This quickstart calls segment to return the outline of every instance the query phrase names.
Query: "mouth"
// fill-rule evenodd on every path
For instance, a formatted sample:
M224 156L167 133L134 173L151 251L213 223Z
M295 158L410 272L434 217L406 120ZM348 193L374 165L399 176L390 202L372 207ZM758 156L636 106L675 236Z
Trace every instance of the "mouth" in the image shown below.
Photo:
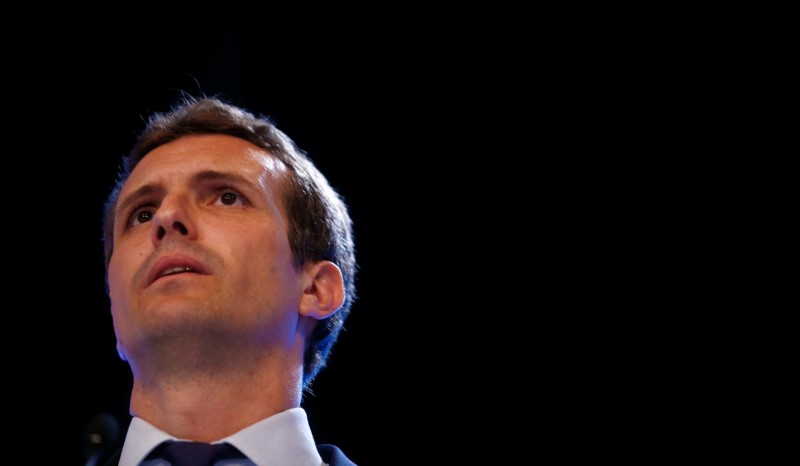
M168 275L172 275L186 272L190 272L193 270L189 267L174 267L174 268L166 270L160 274L157 278L163 277Z
M156 261L149 271L147 278L147 287L162 278L176 275L190 273L194 274L207 275L209 272L202 263L190 257L182 255L172 255L174 256L163 257Z

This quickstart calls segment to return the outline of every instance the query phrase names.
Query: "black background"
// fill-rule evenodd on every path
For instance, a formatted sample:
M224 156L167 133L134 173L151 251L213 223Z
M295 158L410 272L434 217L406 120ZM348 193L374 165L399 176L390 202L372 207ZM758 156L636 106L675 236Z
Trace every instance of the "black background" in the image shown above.
M414 456L450 462L502 456L514 461L552 452L563 454L586 449L659 449L671 437L676 391L688 380L674 378L673 357L684 354L692 336L687 298L701 286L702 262L682 274L687 244L697 242L697 210L681 211L693 177L675 177L675 132L694 130L673 121L670 113L681 96L661 69L636 50L555 34L530 33L513 26L490 39L467 23L450 32L420 18L413 28L391 27L375 20L357 31L344 26L314 29L301 21L280 27L281 17L232 3L207 9L140 6L93 21L81 21L37 47L20 50L9 46L6 71L6 177L16 195L9 224L10 286L21 318L6 332L23 340L10 355L20 361L13 384L26 411L18 428L39 446L33 454L52 455L64 464L83 464L83 432L92 416L106 412L125 420L131 375L117 356L103 277L100 217L119 162L150 112L167 110L182 91L218 96L270 117L308 153L351 207L360 267L357 302L330 360L304 402L318 443L337 443L357 464L390 464Z

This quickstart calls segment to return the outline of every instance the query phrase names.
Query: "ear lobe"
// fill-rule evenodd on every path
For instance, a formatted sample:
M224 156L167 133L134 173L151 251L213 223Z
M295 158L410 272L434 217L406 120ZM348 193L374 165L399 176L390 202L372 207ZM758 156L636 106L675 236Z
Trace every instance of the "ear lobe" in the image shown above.
M126 361L127 363L127 356L122 345L118 342L116 346L118 347L116 347L118 354L118 355L122 361Z
M329 317L340 308L344 300L344 286L341 270L333 263L329 261L320 261L306 266L304 271L307 281L304 287L299 310L302 315L312 317L319 320Z

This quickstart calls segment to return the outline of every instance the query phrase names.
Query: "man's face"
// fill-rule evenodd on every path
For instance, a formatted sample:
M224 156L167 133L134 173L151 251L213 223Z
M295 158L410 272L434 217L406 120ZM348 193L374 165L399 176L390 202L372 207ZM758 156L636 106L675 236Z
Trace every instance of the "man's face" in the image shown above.
M157 148L143 158L130 175L118 198L114 227L114 250L108 270L112 314L120 351L135 365L136 359L159 344L175 344L184 339L205 339L210 342L240 341L260 345L287 345L298 320L297 309L302 290L301 275L294 267L287 235L288 225L279 192L286 167L267 152L244 140L224 135L195 135L186 136Z

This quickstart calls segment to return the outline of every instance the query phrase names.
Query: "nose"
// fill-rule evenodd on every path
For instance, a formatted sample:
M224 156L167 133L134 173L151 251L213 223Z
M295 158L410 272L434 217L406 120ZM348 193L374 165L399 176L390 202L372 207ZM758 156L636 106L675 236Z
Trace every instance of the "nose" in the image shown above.
M177 236L186 239L196 239L197 235L196 229L192 217L191 206L186 196L179 194L173 194L163 198L161 203L155 213L152 221L151 234L151 239L154 245L156 245L171 236Z

